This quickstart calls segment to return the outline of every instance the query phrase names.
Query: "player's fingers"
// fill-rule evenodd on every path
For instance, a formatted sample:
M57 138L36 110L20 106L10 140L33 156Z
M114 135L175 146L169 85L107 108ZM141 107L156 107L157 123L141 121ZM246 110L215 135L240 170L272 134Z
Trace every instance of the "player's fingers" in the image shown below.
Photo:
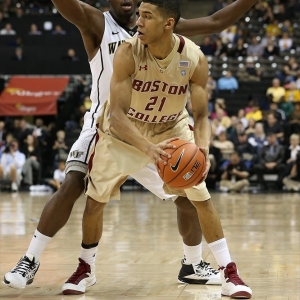
M165 148L161 148L160 150L159 148L159 154L167 158L171 158L171 155L163 150Z
M169 139L168 139L163 142L166 144L168 144L179 139L178 137L174 137ZM174 146L171 148L176 148L176 146L175 145L171 145Z

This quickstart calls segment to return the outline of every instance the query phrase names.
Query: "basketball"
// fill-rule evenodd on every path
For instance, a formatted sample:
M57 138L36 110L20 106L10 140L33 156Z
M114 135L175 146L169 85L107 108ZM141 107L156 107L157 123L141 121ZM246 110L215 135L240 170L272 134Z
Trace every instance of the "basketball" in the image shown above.
M167 161L167 164L159 163L158 167L160 170L159 174L163 181L168 185L175 188L180 189L186 189L191 187L197 184L201 179L205 170L206 166L206 162L204 154L200 150L194 143L188 141L182 140L175 140L170 143L173 144L177 147L173 149L164 149L164 151L171 155L171 158L162 157L163 160Z

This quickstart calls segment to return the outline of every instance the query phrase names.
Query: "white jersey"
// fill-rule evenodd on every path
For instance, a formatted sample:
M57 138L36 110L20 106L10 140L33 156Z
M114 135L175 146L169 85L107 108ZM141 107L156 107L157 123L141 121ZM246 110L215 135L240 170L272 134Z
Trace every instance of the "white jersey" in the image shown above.
M90 62L90 66L92 77L92 88L90 98L92 102L92 106L90 111L92 114L90 120L85 120L85 126L95 127L95 122L100 113L101 108L107 100L109 94L111 77L113 72L113 61L114 55L117 49L125 40L134 36L136 32L136 28L131 30L127 28L121 26L113 17L110 12L104 12L105 26L104 32L101 44L99 49L97 53L94 58Z

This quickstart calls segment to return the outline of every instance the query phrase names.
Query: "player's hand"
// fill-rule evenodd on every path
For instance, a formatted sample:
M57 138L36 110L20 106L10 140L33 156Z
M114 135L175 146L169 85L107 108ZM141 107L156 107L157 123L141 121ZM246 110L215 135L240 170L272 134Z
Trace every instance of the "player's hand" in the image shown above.
M199 182L196 184L198 185L202 183L202 182L206 180L209 170L211 166L211 163L209 157L209 150L210 149L206 148L199 147L200 150L204 155L206 159L206 167L204 173L203 171L203 175Z
M167 161L164 160L160 157L162 156L166 157L166 160L170 158L172 156L163 150L166 149L172 149L176 148L176 146L172 144L169 144L173 141L178 140L178 137L176 137L164 141L158 144L152 144L149 148L147 152L147 155L151 158L155 165L158 171L160 171L157 164L162 163L165 165L167 164Z

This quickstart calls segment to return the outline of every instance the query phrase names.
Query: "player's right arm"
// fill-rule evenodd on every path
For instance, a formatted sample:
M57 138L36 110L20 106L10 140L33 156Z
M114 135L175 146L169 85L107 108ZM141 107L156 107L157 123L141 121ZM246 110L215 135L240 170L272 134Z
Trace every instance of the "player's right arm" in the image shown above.
M141 134L137 128L133 124L127 116L130 107L132 94L132 79L131 77L135 70L135 64L132 52L132 48L131 44L124 42L118 49L115 54L113 64L113 73L110 85L110 126L111 132L117 136L122 140L137 148L151 158L156 164L159 162L164 162L159 155L170 157L163 149L168 148L174 148L174 145L168 143L175 139L170 139L159 144L154 144Z
M103 13L99 10L81 1L75 0L51 0L61 15L67 20L76 26L80 30L83 40L86 51L88 55L89 61L93 58L97 52L102 40L105 24Z

